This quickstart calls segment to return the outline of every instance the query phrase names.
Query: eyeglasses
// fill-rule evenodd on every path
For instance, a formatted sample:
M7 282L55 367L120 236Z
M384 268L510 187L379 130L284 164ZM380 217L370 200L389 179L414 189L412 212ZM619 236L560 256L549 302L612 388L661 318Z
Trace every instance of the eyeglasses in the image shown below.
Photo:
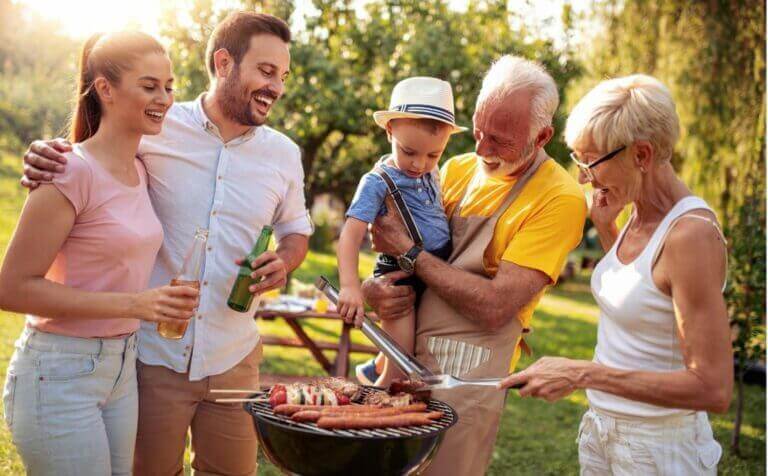
M578 157L575 152L571 152L570 155L571 160L578 166L581 172L583 172L588 181L594 181L594 176L591 169L598 165L615 157L626 148L626 144L611 152L588 164L581 161Z

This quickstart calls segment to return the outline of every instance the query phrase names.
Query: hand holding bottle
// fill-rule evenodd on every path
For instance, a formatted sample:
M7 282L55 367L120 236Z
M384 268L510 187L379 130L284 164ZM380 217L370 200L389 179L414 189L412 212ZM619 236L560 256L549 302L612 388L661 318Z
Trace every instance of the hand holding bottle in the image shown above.
M198 305L199 290L194 287L186 285L168 285L151 289L137 294L135 304L138 318L146 321L176 323L190 319Z
M196 303L193 308L197 306L197 297L200 287L200 278L205 257L205 247L207 240L208 230L197 228L193 241L186 255L180 271L175 278L171 279L170 285L159 289L172 288L167 293L178 298L184 296L190 297L190 293L194 290ZM182 319L166 320L158 322L157 331L164 338L177 340L183 338L189 323L190 312L189 317ZM163 301L163 306L168 306L168 299ZM182 313L186 313L189 308L183 307ZM181 306L188 306L187 302ZM184 289L178 292L177 289ZM175 304L180 304L177 300Z
M276 252L269 250L261 254L249 264L253 270L250 277L254 280L254 284L249 287L250 292L256 295L259 295L267 291L284 287L287 281L288 272L285 263ZM237 260L235 264L242 265L243 260Z

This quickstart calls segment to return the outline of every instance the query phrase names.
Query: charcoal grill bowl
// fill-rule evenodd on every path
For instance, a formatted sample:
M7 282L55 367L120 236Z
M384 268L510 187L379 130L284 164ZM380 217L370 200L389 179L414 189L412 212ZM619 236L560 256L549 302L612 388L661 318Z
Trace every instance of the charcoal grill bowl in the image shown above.
M268 459L285 473L304 476L346 475L385 476L414 474L428 465L434 455L446 432L458 419L454 411L451 422L427 433L404 436L371 437L357 436L346 436L338 434L324 434L271 418L254 411L256 406L249 402L245 408L253 417L260 444Z

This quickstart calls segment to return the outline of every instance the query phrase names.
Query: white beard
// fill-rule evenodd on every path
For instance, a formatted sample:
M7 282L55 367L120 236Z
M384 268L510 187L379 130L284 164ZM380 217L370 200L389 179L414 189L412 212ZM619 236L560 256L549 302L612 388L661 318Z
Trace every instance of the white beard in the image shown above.
M526 147L521 155L522 158L511 162L505 161L498 157L484 157L478 156L483 174L487 178L502 178L508 176L517 171L523 164L527 163L533 159L537 153L537 151L533 143L529 143Z
M480 162L480 169L486 178L501 178L509 175L517 170L520 164L517 161L513 162L506 162L497 157L478 157Z

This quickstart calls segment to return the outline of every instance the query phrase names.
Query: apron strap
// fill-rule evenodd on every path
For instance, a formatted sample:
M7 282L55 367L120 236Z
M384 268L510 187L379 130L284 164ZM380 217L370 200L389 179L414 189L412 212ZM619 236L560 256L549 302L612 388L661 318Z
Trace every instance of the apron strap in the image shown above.
M497 220L510 206L521 192L524 187L543 163L551 158L541 149L538 154L532 165L519 178L510 190L502 203L493 214L487 217L486 220L495 219ZM463 192L461 197L452 211L450 218L461 208L463 202L470 190L478 180L480 174L476 171L472 178Z
M402 196L401 192L387 172L382 167L377 165L372 172L379 176L385 183L389 191L389 195L393 198L394 202L415 246L423 247L423 240L418 228L409 209Z
M489 218L498 219L509 207L516 199L522 191L525 186L545 161L549 160L549 157L542 149L537 156L533 163L517 181L509 192L504 201Z

